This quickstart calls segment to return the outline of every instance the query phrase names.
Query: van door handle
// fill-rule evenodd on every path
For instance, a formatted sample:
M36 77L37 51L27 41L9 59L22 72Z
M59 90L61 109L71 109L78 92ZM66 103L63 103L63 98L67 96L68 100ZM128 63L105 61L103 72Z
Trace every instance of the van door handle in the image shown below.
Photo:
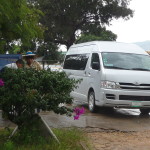
M88 76L91 76L90 72L89 74L88 72Z

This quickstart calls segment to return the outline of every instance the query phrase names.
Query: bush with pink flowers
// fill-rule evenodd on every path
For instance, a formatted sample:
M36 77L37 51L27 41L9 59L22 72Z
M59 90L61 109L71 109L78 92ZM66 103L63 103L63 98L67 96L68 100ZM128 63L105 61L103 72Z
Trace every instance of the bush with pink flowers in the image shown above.
M70 96L70 92L76 87L76 83L80 82L73 79L68 78L68 76L63 72L52 72L49 70L45 70L37 71L33 69L13 69L7 68L4 72L0 74L0 104L4 114L7 118L16 124L20 127L23 126L28 123L28 121L32 120L35 114L35 109L41 109L43 110L54 111L55 113L62 114L72 115L73 110L70 108L63 106L60 107L59 103L71 104L72 102L72 97Z

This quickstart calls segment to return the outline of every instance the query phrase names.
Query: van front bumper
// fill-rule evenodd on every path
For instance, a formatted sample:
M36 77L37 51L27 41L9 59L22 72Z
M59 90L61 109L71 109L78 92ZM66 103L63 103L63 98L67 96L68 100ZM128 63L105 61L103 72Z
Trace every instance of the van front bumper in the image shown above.
M103 97L103 106L117 107L126 108L150 108L150 92L148 89L147 91L143 90L121 90L107 89L103 89L101 93L100 94L101 96L99 97Z

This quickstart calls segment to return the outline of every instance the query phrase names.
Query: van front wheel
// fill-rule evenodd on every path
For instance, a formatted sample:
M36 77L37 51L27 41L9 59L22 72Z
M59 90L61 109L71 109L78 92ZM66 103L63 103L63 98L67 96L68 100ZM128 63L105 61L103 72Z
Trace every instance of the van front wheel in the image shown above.
M95 94L94 91L91 91L88 96L88 106L90 111L92 112L96 112L95 98Z

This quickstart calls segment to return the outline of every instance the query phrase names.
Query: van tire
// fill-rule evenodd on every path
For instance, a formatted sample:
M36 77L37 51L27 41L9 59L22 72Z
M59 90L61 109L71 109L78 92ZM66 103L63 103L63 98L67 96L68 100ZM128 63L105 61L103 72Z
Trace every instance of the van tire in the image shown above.
M96 112L97 108L95 104L95 95L94 91L90 91L88 95L88 107L91 113L92 111L93 113Z
M150 108L145 108L147 109L140 109L141 114L149 114L150 112Z

